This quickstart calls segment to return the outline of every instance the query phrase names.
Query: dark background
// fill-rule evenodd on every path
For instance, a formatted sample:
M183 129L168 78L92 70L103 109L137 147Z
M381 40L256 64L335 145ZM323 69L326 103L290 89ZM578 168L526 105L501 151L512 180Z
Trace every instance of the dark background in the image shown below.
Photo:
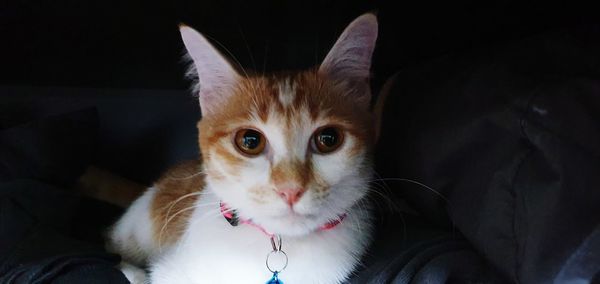
M599 132L600 18L591 3L572 1L361 1L197 1L39 0L41 1L0 1L0 181L24 177L55 184L75 180L89 162L140 183L149 184L171 164L198 157L196 123L200 116L197 100L189 91L189 83L184 79L183 48L176 25L183 22L203 33L244 67L266 72L309 67L318 64L346 25L363 12L374 11L379 15L380 32L373 63L373 87L376 91L391 74L401 70L400 79L387 106L381 143L377 146L378 173L387 178L408 178L430 186L432 190L408 181L389 180L378 188L385 196L379 200L376 241L366 263L375 263L357 277L356 283L365 283L364 279L413 277L420 280L447 277L488 283L498 271L502 282L541 283L581 277L582 263L590 267L585 273L597 273L597 259L577 261L577 256L596 257L586 253L600 247L600 213L598 207ZM386 198L396 194L416 210L386 211ZM64 216L76 227L83 224L68 214L89 216L76 206ZM109 220L105 211L97 210L97 215ZM104 229L112 220L105 221L95 229ZM44 192L35 183L30 192ZM30 210L48 209L35 203ZM64 179L55 179L61 172L69 172ZM21 199L21 189L10 188ZM5 219L24 223L8 214ZM5 233L15 239L14 228ZM63 235L73 236L73 229Z
M390 75L400 70L409 70L441 56L505 44L556 29L598 22L598 18L591 5L573 1L441 1L319 1L212 1L190 0L167 1L149 0L79 0L29 1L18 0L0 2L0 89L0 128L85 107L96 107L100 117L99 149L95 158L95 164L142 183L150 183L168 166L181 160L197 157L195 123L199 117L198 103L189 91L190 82L185 80L184 48L178 32L178 23L186 23L209 37L225 54L232 55L243 67L267 72L280 70L308 68L319 63L347 24L360 14L371 11L379 15L380 31L372 65L373 77L372 83L375 93ZM403 108L404 116L410 117L420 111L416 108ZM412 104L415 98L408 98L402 104Z
M0 85L36 85L163 89L186 89L187 83L182 80L183 68L181 61L183 49L177 30L177 24L182 22L192 26L229 50L244 67L262 71L303 68L317 64L342 30L353 18L367 11L376 11L380 19L380 36L374 60L374 80L376 87L394 71L452 51L515 39L549 29L594 21L594 10L591 6L573 1L443 1L439 3L424 1L207 1L88 0L23 1L19 0L0 3L0 49Z

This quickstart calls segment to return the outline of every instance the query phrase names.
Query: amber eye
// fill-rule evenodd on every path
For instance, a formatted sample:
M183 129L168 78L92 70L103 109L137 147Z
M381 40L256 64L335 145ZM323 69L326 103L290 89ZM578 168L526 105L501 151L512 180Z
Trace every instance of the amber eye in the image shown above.
M313 135L315 150L320 153L325 154L332 152L339 148L342 143L344 138L341 130L335 127L328 126L318 129Z
M265 138L262 133L256 130L252 129L242 129L237 132L235 136L235 143L237 147L242 153L253 156L257 155L263 152L266 143Z

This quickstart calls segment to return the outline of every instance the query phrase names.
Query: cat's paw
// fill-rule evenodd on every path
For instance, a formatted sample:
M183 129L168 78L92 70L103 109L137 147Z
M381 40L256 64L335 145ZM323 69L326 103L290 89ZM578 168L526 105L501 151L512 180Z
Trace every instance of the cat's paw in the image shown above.
M142 269L130 264L126 262L120 262L122 263L118 266L122 272L126 277L132 284L143 284L148 283L147 281L147 277L146 272Z

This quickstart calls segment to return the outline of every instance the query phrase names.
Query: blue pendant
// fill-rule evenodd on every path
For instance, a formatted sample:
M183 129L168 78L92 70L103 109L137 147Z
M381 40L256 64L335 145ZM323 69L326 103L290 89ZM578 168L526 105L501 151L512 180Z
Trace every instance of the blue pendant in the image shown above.
M274 272L274 273L271 279L266 282L266 284L283 284L283 280L282 282L279 278L278 280L278 272Z

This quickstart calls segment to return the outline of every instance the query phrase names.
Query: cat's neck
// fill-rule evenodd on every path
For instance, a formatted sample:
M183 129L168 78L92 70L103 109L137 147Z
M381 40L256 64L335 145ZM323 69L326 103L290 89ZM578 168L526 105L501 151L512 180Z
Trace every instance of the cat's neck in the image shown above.
M231 226L236 226L244 224L254 227L270 238L272 238L277 234L269 231L260 225L255 223L250 219L239 216L235 209L230 208L226 203L220 201L220 209L221 213ZM341 224L344 219L346 218L347 214L343 213L336 218L328 221L316 229L315 231L325 231L330 230Z

